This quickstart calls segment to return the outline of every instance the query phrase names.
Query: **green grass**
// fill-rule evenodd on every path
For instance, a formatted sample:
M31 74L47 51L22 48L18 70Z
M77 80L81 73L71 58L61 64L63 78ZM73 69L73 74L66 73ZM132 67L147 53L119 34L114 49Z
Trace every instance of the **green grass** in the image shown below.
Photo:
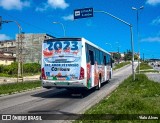
M151 66L148 65L148 63L142 62L140 64L140 73L145 73L150 72L159 73L159 71L158 70L154 70ZM139 69L139 65L136 69L137 73Z
M159 71L157 70L146 70L144 71L140 71L140 73L146 73L150 72L155 73L159 73Z
M152 67L147 64L149 63L145 63L144 62L140 63L140 70L153 69ZM138 66L137 69L138 71Z
M41 86L41 82L39 81L36 81L32 82L23 82L17 83L5 84L1 84L0 87L0 95L3 94L11 94L15 92L19 92L23 90L34 89L32 88L40 87Z
M41 73L24 73L23 76L32 76L37 75L41 75Z
M17 77L17 74L9 75L10 74L0 73L0 77L9 77L12 78L10 77L15 78ZM24 78L25 76L29 76L40 75L42 73L25 73L23 74Z
M87 114L160 114L160 83L157 83L150 80L148 80L147 76L143 74L138 74L140 75L136 75L136 79L137 78L133 83L131 75L128 79L127 79L113 92L109 98L108 97L103 100L99 103L91 108L84 113ZM99 123L113 122L122 123L147 123L158 123L158 120L112 120L77 120L74 122L89 123L94 123L92 122Z
M121 62L123 63L116 64L114 68L112 69L114 70L118 69L126 65L130 64L130 62Z
M0 73L0 77L17 77L14 75L9 75L4 73Z

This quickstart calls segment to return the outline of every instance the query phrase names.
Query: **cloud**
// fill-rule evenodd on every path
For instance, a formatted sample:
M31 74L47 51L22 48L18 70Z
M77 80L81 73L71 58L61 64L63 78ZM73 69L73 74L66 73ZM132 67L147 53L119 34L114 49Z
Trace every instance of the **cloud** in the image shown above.
M160 0L147 0L146 3L147 4L154 6L158 4L160 4Z
M42 12L47 10L49 7L49 5L45 3L43 3L41 7L38 7L34 10L37 11Z
M4 34L0 34L0 41L7 40L11 39L12 38Z
M30 6L30 2L28 1L14 0L0 0L0 7L1 7L7 10L14 10L12 9L18 10L22 10L24 6L25 7L29 7Z
M152 23L150 24L155 25L159 25L160 23L160 17L159 15L156 19L152 20Z
M150 37L142 39L140 40L143 42L160 42L160 37L158 36L156 37Z
M65 0L48 0L48 3L51 7L56 9L57 8L64 9L68 7L70 5L66 3Z
M69 4L64 1L66 0L48 0L47 3L42 3L41 7L37 7L36 10L36 11L40 11L41 12L45 11L49 8L52 8L57 9L57 8L61 9L65 9L70 6L69 5Z
M70 20L68 21L73 21L74 19L73 14L71 14L67 16L63 16L62 18L67 21Z

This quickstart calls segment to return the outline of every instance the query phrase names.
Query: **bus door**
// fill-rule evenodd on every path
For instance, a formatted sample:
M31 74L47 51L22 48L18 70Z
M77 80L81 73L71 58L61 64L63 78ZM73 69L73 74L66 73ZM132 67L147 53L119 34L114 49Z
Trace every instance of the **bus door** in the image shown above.
M105 80L104 81L108 80L107 75L107 67L106 56L104 56L103 60L105 68L104 66L104 76Z
M91 78L91 87L94 87L94 77L95 73L94 68L95 67L94 64L94 52L90 50L89 51L89 60L91 64L91 74L90 72Z

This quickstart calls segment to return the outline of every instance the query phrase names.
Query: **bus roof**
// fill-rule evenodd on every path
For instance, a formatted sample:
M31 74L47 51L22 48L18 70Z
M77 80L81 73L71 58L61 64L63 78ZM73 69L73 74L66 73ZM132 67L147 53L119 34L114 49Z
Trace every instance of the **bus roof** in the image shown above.
M103 49L91 42L84 38L81 39L83 40L90 45L106 53L110 55L112 55L110 53Z
M65 37L63 38L58 38L48 39L44 40L45 42L50 41L71 41L69 40L74 41L76 40L77 41L81 41L82 38L75 38Z

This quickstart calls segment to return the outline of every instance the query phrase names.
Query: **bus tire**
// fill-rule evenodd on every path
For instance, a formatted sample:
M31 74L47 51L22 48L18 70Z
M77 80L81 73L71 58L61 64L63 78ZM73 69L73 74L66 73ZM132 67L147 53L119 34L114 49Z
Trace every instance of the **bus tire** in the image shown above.
M51 87L45 87L43 88L50 89L51 89Z
M99 77L99 81L97 87L96 85L96 90L100 90L101 86L101 79Z

